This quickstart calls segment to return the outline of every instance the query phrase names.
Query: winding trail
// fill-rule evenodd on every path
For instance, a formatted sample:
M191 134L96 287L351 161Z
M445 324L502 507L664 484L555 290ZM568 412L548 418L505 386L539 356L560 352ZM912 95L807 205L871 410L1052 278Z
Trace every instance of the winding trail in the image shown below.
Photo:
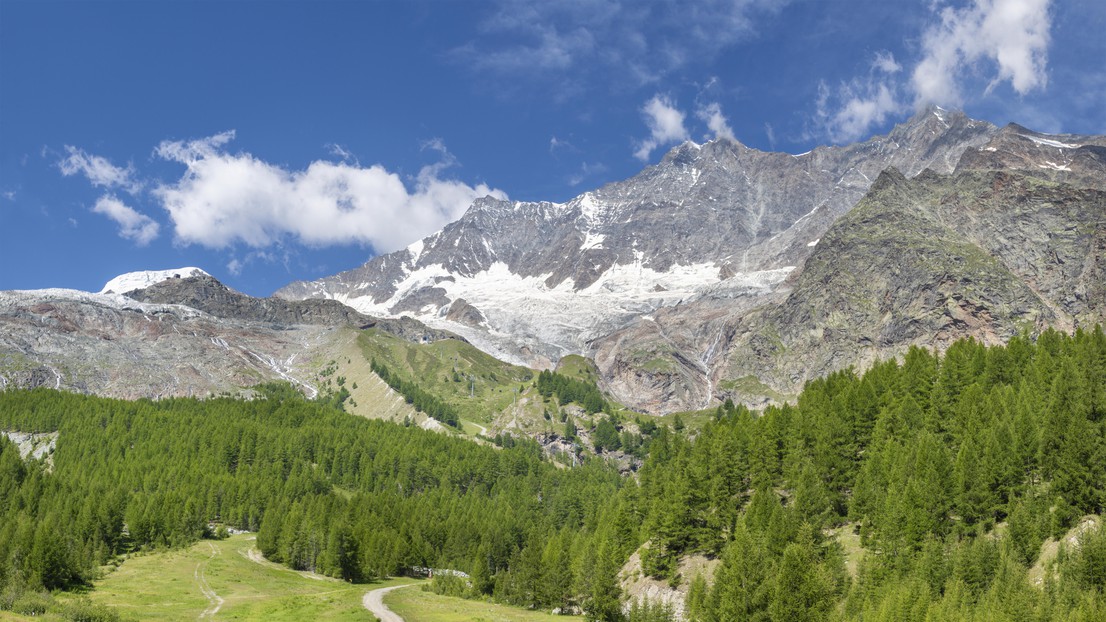
M382 600L384 595L394 590L411 587L417 584L408 584L377 589L367 592L364 596L362 602L364 607L374 615L382 622L404 622L403 618L389 609L384 605Z
M194 571L194 579L203 595L209 601L209 606L199 614L198 619L213 618L225 601L210 586L207 581L205 575L205 570L210 561L220 554L219 549L209 542L208 544L211 549L211 554L208 559L198 563Z
M309 571L300 571L289 568L286 566L269 561L264 556L256 546L253 546L248 549L244 548L240 548L236 551L246 559L265 567L281 571L293 573L305 578L320 581L325 581L331 578ZM252 537L248 541L255 541L257 537Z

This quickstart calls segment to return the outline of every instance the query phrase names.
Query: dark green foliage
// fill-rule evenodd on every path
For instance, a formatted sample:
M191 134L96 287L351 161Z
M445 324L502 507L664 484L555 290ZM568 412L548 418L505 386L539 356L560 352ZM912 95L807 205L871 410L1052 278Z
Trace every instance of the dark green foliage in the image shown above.
M455 427L460 427L459 417L456 410L446 402L424 390L417 383L405 380L393 373L384 365L373 358L371 362L371 370L375 373L386 383L405 398L406 402L421 412L445 424Z
M631 603L628 611L625 617L626 622L673 622L676 620L672 606L666 603L653 603L646 600L636 600Z
M509 436L496 437L497 449L401 426L348 417L280 385L261 389L261 400L181 400L124 402L40 391L0 393L0 429L60 432L53 468L19 458L13 444L0 440L0 606L36 608L41 590L86 582L99 564L126 548L185 545L204 534L210 521L259 530L257 545L273 561L358 581L419 567L456 568L471 574L466 582L442 578L437 589L529 607L581 606L591 620L665 619L663 606L623 601L617 575L630 554L640 550L643 572L669 582L691 581L687 613L690 620L1106 620L1106 536L1101 528L1087 528L1076 546L1067 543L1039 586L1027 578L1046 538L1063 536L1087 514L1101 514L1106 500L1106 420L1101 383L1106 376L1106 336L1098 329L1067 336L1052 331L989 348L971 340L955 343L944 357L914 348L902 360L876 364L860 377L849 369L809 383L795 405L771 406L758 416L734 404L723 404L702 428L684 433L638 421L648 443L601 415L591 436L602 451L619 446L648 457L634 478L623 478L599 459L562 472L541 460L537 444ZM827 533L858 533L867 553L852 578L845 573L846 546ZM679 577L680 559L692 553L719 560L713 577ZM558 376L543 371L538 388L555 395ZM565 418L566 436L575 436L573 419Z
M614 451L621 448L621 442L618 430L610 417L603 417L596 426L593 435L593 443L594 447L597 452L610 451Z
M417 567L469 569L478 564L485 574L473 577L477 590L502 594L505 601L554 607L576 602L572 557L590 544L607 503L616 497L621 481L615 470L598 461L565 472L542 460L540 447L531 439L515 440L513 448L495 449L437 433L353 417L274 386L264 392L282 399L121 401L41 390L0 392L0 430L59 431L52 470L39 461L23 461L13 444L0 436L0 593L16 593L29 610L36 590L71 587L88 581L110 557L130 549L188 545L209 531L208 521L258 531L257 545L272 561L353 581L363 581ZM554 566L543 563L545 557L562 560ZM610 560L625 552L611 549ZM570 538L579 533L579 548Z
M565 438L570 441L575 441L577 434L577 428L573 420L569 418L565 421L564 434Z
M601 393L595 383L577 379L554 372L546 370L539 373L536 382L536 387L540 395L545 398L556 396L561 405L573 402L579 404L587 413L591 414L610 410L609 406L603 398Z
M969 339L954 344L943 358L915 347L899 362L877 363L860 378L849 369L808 383L795 406L769 407L758 417L724 403L692 441L681 435L658 435L639 477L642 570L660 579L671 578L682 555L699 552L722 560L708 591L697 585L691 620L822 620L839 610L846 619L907 620L990 619L990 612L1001 612L996 619L1094 619L1106 609L1101 592L1106 585L1106 537L1088 534L1081 549L1060 557L1061 583L1034 588L1026 576L1046 538L1063 536L1084 514L1101 514L1106 492L1106 431L1101 384L1106 372L1106 338L1100 329L1068 336L1048 330L1036 343L1018 337L1003 347L987 347ZM823 529L843 527L859 532L869 553L855 580L846 582L840 548L822 537Z

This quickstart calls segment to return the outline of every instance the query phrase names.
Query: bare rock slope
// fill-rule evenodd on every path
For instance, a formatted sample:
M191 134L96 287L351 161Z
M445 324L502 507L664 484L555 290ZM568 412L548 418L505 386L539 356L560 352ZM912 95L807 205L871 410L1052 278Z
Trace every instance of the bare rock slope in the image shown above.
M182 273L197 275L181 278L182 271L164 271L114 279L110 283L145 286L126 293L92 293L61 289L0 292L0 388L43 386L127 398L202 395L239 391L264 381L285 380L301 386L308 395L314 395L313 374L347 340L350 329L377 327L418 343L452 336L408 318L379 320L359 313L335 301L293 302L252 298L228 288L202 271Z
M455 331L489 352L512 362L548 367L566 353L592 354L591 341L605 336L650 313L704 295L739 297L770 296L796 267L802 265L828 227L860 199L880 172L892 165L912 176L928 168L950 173L964 151L984 144L999 131L994 126L933 107L888 133L854 145L818 148L802 155L762 152L724 138L702 145L686 142L633 178L587 192L563 204L478 199L460 220L404 250L374 258L357 269L312 282L294 282L275 294L285 299L330 298L340 300L363 312L383 316L411 315L430 325Z
M362 267L314 282L291 284L276 294L286 299L335 298L365 312L388 316L409 314L433 326L454 329L485 350L507 360L547 367L569 352L595 357L604 387L629 406L655 413L706 407L728 396L753 405L794 395L805 380L851 365L861 367L918 345L940 348L963 335L998 343L1021 331L1053 326L1068 330L1103 320L1102 191L1106 190L1106 137L1043 134L1013 124L1000 128L933 106L886 134L855 145L819 148L804 154L764 153L725 139L701 145L686 142L634 178L608 185L561 204L478 200L461 219L405 250L372 259Z

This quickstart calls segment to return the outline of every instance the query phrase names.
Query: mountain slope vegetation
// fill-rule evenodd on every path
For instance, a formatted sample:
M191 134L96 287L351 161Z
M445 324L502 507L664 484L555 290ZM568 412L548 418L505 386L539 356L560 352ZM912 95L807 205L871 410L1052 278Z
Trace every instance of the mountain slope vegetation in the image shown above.
M1106 610L1106 532L1091 526L1029 578L1046 540L1064 535L1086 515L1102 514L1106 487L1106 334L1100 329L1014 338L1003 347L958 340L941 356L917 347L858 376L849 369L809 383L795 404L769 407L760 415L726 403L700 431L655 430L641 472L628 479L599 459L562 471L542 460L537 445L521 442L502 450L399 425L353 417L304 399L291 388L272 387L266 399L120 401L41 390L0 392L0 428L28 432L59 432L51 461L22 459L13 443L0 439L0 577L5 607L29 592L87 584L102 563L130 548L179 547L204 536L210 520L258 531L258 547L273 562L356 581L432 567L464 570L468 581L436 580L438 590L532 607L581 606L591 620L666 619L663 608L622 601L619 571L631 553L640 553L642 572L689 588L682 614L691 620L1101 619ZM679 559L692 553L720 560L711 576L678 576ZM842 547L841 531L859 535L863 557Z

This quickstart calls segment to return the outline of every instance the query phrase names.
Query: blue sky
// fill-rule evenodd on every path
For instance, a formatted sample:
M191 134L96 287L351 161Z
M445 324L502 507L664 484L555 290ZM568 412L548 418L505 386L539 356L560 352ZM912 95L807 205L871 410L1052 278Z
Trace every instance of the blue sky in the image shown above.
M848 142L884 132L930 102L1002 125L1012 120L1040 131L1106 134L1106 2L1099 0L702 0L693 3L621 0L466 2L0 1L0 289L63 287L96 290L117 273L198 265L238 290L264 296L292 280L316 278L360 265L374 254L401 248L458 217L474 197L492 193L513 199L562 201L604 183L632 176L681 140L731 136L752 147L799 153L819 144Z

